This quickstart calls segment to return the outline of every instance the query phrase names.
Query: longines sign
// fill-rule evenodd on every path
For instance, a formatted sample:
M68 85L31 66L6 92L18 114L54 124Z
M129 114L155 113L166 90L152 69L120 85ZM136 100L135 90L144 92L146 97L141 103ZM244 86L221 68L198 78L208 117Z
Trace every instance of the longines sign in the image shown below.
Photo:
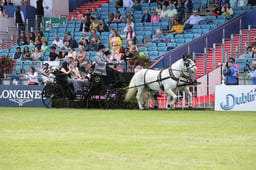
M5 85L0 85L0 106L19 107L44 107L41 100L41 92L44 86L37 86L19 85L17 86L13 85L9 86Z
M248 85L230 86L223 85L219 86L216 86L215 91L215 110L218 111L256 111L256 86L254 85Z

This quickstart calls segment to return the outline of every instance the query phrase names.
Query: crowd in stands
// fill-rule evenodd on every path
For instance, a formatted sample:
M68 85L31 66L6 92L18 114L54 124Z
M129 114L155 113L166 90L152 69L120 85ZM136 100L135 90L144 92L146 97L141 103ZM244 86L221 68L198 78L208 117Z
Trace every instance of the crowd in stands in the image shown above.
M115 5L116 10L109 14L107 20L100 15L96 8L92 9L92 11L84 14L78 9L77 14L72 20L81 21L80 27L79 31L83 33L80 39L75 39L72 33L68 31L66 32L64 37L61 37L56 33L54 40L49 44L49 42L42 31L38 31L37 33L31 32L26 36L22 29L16 43L20 46L25 46L24 49L17 47L17 50L13 56L15 60L20 60L24 61L28 60L35 61L43 61L47 55L47 61L67 61L68 64L72 64L75 60L80 69L84 74L91 63L91 62L87 56L88 53L98 52L99 48L102 44L102 33L108 32L108 42L110 54L110 60L114 60L117 64L116 69L121 70L118 64L125 61L123 56L129 56L129 52L134 55L139 52L138 43L138 37L135 28L135 20L134 13L137 11L142 11L142 3L157 3L156 9L145 9L140 21L144 25L151 22L151 24L158 23L162 20L167 19L169 24L168 27L168 34L176 35L177 34L183 34L185 30L191 29L191 28L206 19L199 15L197 10L193 10L193 0L138 0L116 0ZM229 20L234 14L233 7L240 6L244 6L249 4L254 5L255 1L225 0L217 0L214 9L210 9L210 15L217 17L223 15ZM156 29L151 37L151 42L160 43L168 43L162 29ZM19 6L18 6L14 16L16 23L24 24L24 16ZM5 17L4 7L0 5L0 17ZM123 29L117 29L111 26L113 24L119 25L124 24ZM10 0L7 0L4 5L12 5ZM22 5L28 5L30 4L23 0ZM123 12L119 9L131 9ZM79 78L85 77L81 75L77 76Z

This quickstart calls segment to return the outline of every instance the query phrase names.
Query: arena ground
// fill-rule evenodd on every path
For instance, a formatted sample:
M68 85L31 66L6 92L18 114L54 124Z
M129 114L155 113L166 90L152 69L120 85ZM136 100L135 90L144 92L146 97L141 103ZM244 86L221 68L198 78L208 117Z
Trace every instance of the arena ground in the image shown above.
M226 169L239 170L243 169L247 170L256 169L256 117L254 112L225 112L203 111L176 111L154 110L149 111L129 110L106 110L84 109L60 109L28 108L0 108L0 170L16 169L37 170L65 169L76 170L83 169L94 170L115 169L119 170L132 169L149 170L179 169L186 170L190 169L201 170L214 169L219 170Z

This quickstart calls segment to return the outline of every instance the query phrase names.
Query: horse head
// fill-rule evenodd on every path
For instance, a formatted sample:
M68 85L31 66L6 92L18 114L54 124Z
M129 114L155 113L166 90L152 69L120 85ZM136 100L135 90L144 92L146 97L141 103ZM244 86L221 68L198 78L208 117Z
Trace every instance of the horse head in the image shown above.
M185 54L184 56L183 54L183 59L185 71L186 72L191 73L189 74L196 73L197 69L196 65L193 59L192 60L192 56L190 55Z

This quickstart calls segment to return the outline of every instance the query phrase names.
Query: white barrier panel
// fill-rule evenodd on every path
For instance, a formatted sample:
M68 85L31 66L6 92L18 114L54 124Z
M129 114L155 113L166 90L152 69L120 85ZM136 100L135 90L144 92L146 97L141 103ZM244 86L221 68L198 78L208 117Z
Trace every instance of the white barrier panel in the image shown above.
M221 86L216 86L215 91L215 111L256 111L256 86L250 85L229 86L223 85L219 85Z

